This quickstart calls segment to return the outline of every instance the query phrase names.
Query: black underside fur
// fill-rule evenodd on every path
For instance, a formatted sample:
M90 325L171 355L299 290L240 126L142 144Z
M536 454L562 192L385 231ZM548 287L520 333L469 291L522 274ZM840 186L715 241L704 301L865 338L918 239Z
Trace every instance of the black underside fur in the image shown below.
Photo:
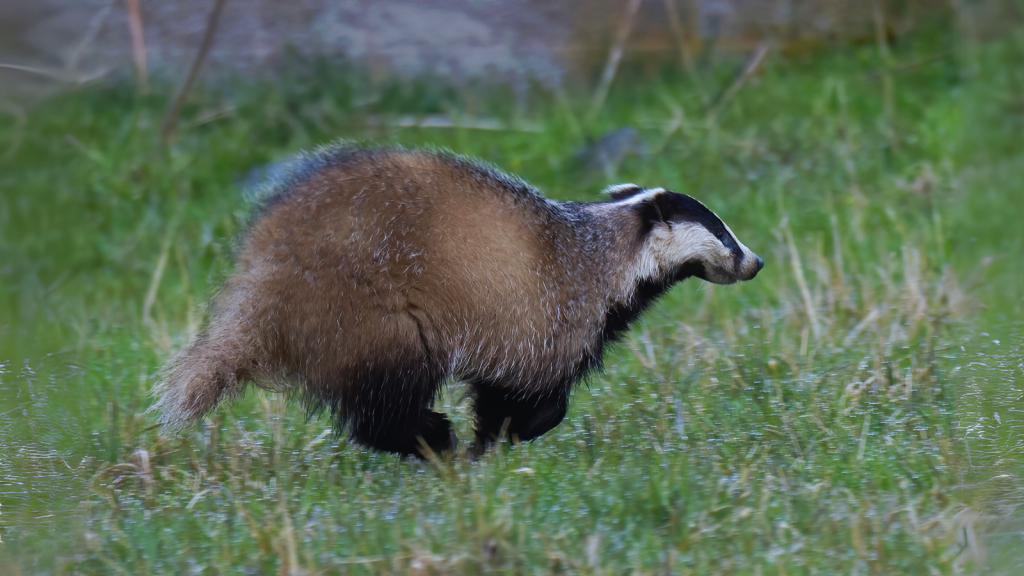
M454 437L447 415L431 410L440 385L450 376L426 349L394 352L375 366L365 366L353 373L332 375L331 381L306 388L306 404L310 414L322 411L331 412L337 431L348 430L357 443L376 449L406 455L421 456L426 452L424 445L437 454L454 448ZM675 283L691 276L698 276L703 272L698 265L685 267L667 279L640 282L630 303L613 307L607 312L604 330L593 351L570 372L555 382L534 384L531 389L546 389L545 393L523 395L521 382L476 380L467 382L476 417L476 450L482 450L504 435L515 441L529 441L554 428L565 416L572 387L600 367L605 345L620 340L632 323ZM330 384L344 382L343 387Z
M360 444L384 451L407 455L421 455L424 451L420 440L436 453L452 448L451 426L446 416L431 409L440 386L446 376L445 372L421 351L396 351L380 361L379 365L363 367L353 373L335 375L334 381L346 383L340 386L330 385L308 388L305 400L309 414L328 410L333 417L336 431L349 430L353 439Z

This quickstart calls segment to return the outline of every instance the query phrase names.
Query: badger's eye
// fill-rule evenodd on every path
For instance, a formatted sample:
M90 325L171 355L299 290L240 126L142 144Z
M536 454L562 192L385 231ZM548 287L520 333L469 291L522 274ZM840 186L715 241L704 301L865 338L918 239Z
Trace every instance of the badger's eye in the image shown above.
M716 236L725 247L731 250L735 247L735 244L732 237L728 234L723 232L716 232Z

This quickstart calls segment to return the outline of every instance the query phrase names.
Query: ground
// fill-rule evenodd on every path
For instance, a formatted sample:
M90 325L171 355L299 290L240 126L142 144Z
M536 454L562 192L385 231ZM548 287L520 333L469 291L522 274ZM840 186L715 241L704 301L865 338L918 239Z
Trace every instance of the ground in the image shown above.
M167 86L141 97L130 84L87 87L57 97L21 117L0 117L0 564L6 573L249 574L535 572L729 574L842 574L1020 573L1023 523L1014 511L1024 500L1022 312L1024 187L1023 32L974 47L942 29L895 46L887 62L873 46L841 47L814 56L769 57L759 75L711 113L687 74L667 68L619 75L605 106L593 113L585 89L512 101L503 94L447 90L428 83L376 84L360 74L312 62L295 63L289 78L198 89L190 98L175 140L165 147L157 137ZM608 369L575 392L567 421L532 444L500 448L475 462L459 457L420 463L366 451L332 434L327 421L278 396L253 392L178 436L161 438L147 409L156 371L203 324L207 300L230 269L231 242L249 214L244 188L273 162L336 137L443 146L493 162L560 199L595 199L606 184L628 181L690 193L712 207L767 264L755 281L729 287L689 280L672 291L607 359ZM580 152L602 135L624 126L643 141L618 163L596 170ZM471 425L459 385L439 400L466 440ZM730 84L733 68L705 70L703 91ZM433 127L407 127L410 116L431 115Z

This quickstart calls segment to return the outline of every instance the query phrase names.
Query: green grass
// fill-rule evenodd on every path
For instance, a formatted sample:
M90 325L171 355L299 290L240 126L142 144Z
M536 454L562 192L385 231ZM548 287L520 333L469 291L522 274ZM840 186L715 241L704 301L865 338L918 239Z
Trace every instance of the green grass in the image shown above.
M798 62L776 59L713 120L705 118L696 92L681 73L620 77L603 111L589 123L584 92L560 99L539 93L512 103L497 90L466 94L418 82L372 87L358 74L309 63L279 82L255 81L194 93L173 146L156 144L163 96L137 96L128 85L84 88L55 98L20 118L0 118L0 567L7 573L435 573L516 572L736 574L930 574L980 570L1017 574L1022 522L1013 514L1024 500L1021 391L1024 180L1023 34L893 73L894 109L887 117L874 49L844 49ZM723 288L687 281L672 291L607 359L608 369L574 394L567 421L531 445L501 447L481 460L416 463L366 451L329 435L327 419L306 420L299 406L255 391L176 438L159 438L145 412L155 371L202 325L205 303L229 270L232 241L248 214L242 187L249 170L337 137L445 147L494 162L560 199L592 199L612 180L663 186L702 198L768 264L754 282ZM589 139L622 125L634 126L648 143L648 154L627 158L611 179L586 171L576 153ZM379 119L430 113L498 118L512 125L539 125L541 131L385 128ZM940 35L897 47L896 62L912 62L952 47L952 35ZM471 425L458 385L441 400L466 440Z

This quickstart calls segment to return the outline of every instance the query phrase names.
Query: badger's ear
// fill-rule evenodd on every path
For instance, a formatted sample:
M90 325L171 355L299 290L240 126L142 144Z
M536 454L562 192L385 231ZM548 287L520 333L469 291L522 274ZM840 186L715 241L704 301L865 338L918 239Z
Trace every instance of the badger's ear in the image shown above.
M603 194L608 195L611 199L616 201L625 199L644 191L644 189L636 184L628 183L619 184L610 186L603 190Z
M640 218L646 230L658 223L668 223L673 211L671 203L672 193L661 188L644 189L641 193L627 198L622 203L629 206Z

